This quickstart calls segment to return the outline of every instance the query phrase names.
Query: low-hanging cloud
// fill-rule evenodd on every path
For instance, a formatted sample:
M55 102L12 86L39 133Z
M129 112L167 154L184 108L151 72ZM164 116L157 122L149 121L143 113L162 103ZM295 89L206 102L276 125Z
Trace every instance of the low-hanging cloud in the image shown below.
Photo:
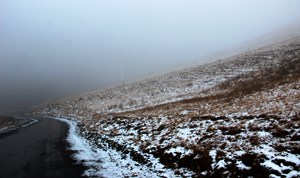
M25 95L32 97L38 94L38 98L49 95L58 96L63 96L69 92L80 92L117 84L122 82L120 75L120 66L123 66L125 81L147 74L165 70L178 65L187 64L196 60L205 62L203 57L218 51L232 48L265 34L271 33L277 29L300 22L300 0L272 0L260 1L216 0L208 1L154 0L150 1L142 0L38 0L0 0L0 98L4 99L13 100Z

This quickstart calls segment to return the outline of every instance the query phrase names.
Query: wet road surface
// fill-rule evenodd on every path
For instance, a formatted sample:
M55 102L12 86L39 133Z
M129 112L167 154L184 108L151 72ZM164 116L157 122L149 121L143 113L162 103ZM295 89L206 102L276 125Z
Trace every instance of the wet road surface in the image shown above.
M33 118L39 120L39 122L29 126L11 132L0 134L0 177L6 178L22 177L35 178L45 178L43 177L59 178L63 177L70 178L75 178L80 177L84 170L84 167L74 161L71 156L73 152L67 149L68 145L67 141L65 139L68 132L68 124L53 119L45 118L37 118Z

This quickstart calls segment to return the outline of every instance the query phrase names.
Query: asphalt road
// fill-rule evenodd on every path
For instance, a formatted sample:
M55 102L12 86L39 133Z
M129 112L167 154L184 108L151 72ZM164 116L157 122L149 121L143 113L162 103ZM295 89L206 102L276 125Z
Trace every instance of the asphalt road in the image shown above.
M61 177L70 178L75 178L80 177L84 170L84 166L76 163L70 155L74 153L66 148L69 146L65 139L68 132L68 124L55 120L47 118L34 118L40 121L39 122L24 128L2 134L0 134L0 178L16 178L20 177L29 178L63 178Z

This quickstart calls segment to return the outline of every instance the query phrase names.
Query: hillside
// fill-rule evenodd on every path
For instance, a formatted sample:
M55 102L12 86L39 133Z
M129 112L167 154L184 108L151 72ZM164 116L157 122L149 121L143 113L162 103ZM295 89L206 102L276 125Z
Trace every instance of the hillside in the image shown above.
M151 175L171 177L248 177L300 177L300 171L300 69L300 37L289 40L211 63L171 73L142 81L67 99L63 99L40 108L35 112L50 116L70 118L80 121L80 128L82 135L90 140L99 150L110 152L114 151L115 154L109 156L120 162L119 166L125 168L131 167L133 171L121 172L121 176L129 176L148 177L144 168L151 171ZM133 163L126 161L121 160L131 159Z

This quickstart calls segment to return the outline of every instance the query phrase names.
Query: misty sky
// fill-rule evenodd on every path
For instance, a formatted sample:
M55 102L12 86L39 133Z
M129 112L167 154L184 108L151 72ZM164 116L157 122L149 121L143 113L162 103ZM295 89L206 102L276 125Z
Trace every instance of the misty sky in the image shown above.
M207 1L195 0L57 0L0 0L0 98L4 96L20 96L35 91L32 95L45 95L49 92L56 92L62 90L92 89L121 82L120 71L120 64L124 69L124 76L126 80L150 73L154 73L196 60L205 61L200 57L222 50L232 48L258 37L272 32L277 29L299 22L300 18L300 0L211 0Z

